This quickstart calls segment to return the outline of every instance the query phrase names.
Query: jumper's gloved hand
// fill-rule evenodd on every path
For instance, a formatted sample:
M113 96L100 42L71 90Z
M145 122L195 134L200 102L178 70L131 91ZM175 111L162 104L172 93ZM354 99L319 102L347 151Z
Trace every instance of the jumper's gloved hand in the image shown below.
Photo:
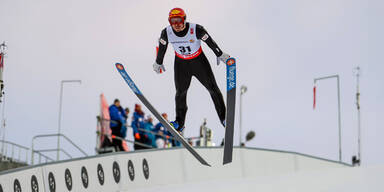
M163 64L158 64L155 62L154 61L153 67L154 71L158 74L163 73L161 72L165 71L165 68Z
M221 61L226 64L226 62L230 57L231 56L223 52L221 56L217 57L217 65L221 64L220 63L220 61Z

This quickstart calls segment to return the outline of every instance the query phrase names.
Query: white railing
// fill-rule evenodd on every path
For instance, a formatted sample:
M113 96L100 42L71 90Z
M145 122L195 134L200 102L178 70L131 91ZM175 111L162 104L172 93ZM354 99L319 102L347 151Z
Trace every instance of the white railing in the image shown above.
M110 134L101 133L100 129L96 131L97 138L98 136L96 144L97 145L96 150L97 153L105 151L100 147L100 143L98 143L100 139L99 138L102 134L107 137L109 138L113 138L112 137L119 140L128 142L133 144L143 146L141 147L153 148L153 147L147 144L132 140L126 139L121 137L109 135ZM163 138L164 140L177 141L177 139L172 136L163 134L158 134L160 133L156 132L142 128L136 128L140 131L144 132L149 133L155 136L159 136ZM205 135L193 137L186 137L185 139L192 142L194 140L202 140L200 139L206 140L205 137L206 133ZM115 122L114 120L104 119L105 118L100 118L100 116L97 116L97 122L101 128L102 124L102 122ZM130 129L134 129L130 125L126 124L125 126ZM203 146L205 145L201 145L199 146Z
M29 148L15 143L3 140L0 140L1 145L1 155L0 153L1 158L0 160L3 161L9 161L14 162L23 163L27 164L28 160L28 158ZM22 156L22 154L25 154L25 156Z
M41 163L41 156L45 157L47 163L47 159L51 161L55 161L51 158L47 158L47 156L41 154L44 152L50 152L55 151L60 152L60 151L67 155L70 159L71 158L73 157L67 152L63 149L59 148L54 149L50 149L36 150L34 147L34 143L35 139L39 138L48 137L62 137L65 139L77 149L85 156L88 156L87 153L78 146L71 140L69 138L62 134L47 134L43 135L37 135L32 138L31 153L31 165L33 165L35 160L34 157L35 153L39 154L39 163Z

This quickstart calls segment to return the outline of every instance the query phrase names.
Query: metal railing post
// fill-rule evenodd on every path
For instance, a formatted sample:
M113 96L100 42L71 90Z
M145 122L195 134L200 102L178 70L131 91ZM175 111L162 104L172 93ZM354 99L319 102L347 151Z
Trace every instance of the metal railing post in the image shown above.
M28 150L26 150L26 158L25 163L28 164Z
M19 148L18 153L18 161L21 162L21 148Z
M341 139L342 141L341 134L342 134L341 131L341 110L340 93L340 84L339 77L337 74L337 87L338 103L338 119L339 135L339 161L342 162L342 146Z
M6 156L8 152L8 148L7 143L4 143L4 157L6 157ZM4 158L4 159L5 159L6 158Z
M31 165L34 165L34 141L35 137L32 138L31 153Z
M14 145L12 145L11 150L11 159L14 159Z
M341 131L341 112L340 95L340 86L339 75L331 75L333 76L329 76L317 78L314 79L314 83L316 86L316 81L327 79L334 78L338 79L337 80L337 90L338 108L338 125L339 143L339 162L342 162L342 152Z

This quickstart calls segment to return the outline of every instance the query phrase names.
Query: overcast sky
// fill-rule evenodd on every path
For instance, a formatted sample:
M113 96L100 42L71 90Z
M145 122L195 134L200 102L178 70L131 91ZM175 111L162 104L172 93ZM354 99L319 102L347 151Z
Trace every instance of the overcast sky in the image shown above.
M362 70L361 79L362 159L364 165L384 164L383 139L384 87L382 47L384 28L382 22L382 12L383 2L378 0L295 0L285 1L281 0L205 1L111 0L65 0L0 0L0 41L6 41L8 48L4 71L5 95L6 140L30 147L34 135L57 133L58 127L60 84L62 80L80 79L82 84L69 83L64 85L62 124L62 132L90 154L94 154L96 138L96 118L100 110L99 94L104 93L110 104L116 98L120 99L123 106L131 108L138 100L115 69L114 62L122 62L147 99L161 112L167 112L172 121L175 114L173 69L174 51L170 45L163 61L167 71L160 75L153 73L152 65L155 59L155 49L161 30L168 25L167 16L170 8L181 7L187 12L187 21L203 25L223 51L237 59L237 86L246 85L249 89L243 96L243 138L250 129L256 131L256 138L246 146L294 151L338 161L337 79L322 80L317 83L317 109L312 109L314 78L338 74L340 78L343 162L351 163L351 157L357 154L357 111L355 103L356 85L355 67L360 66ZM188 109L185 136L198 136L199 128L205 117L214 134L214 142L219 144L224 135L224 130L221 126L208 91L194 78L188 93ZM216 66L216 57L203 42L203 49L210 61L218 84L225 98L225 65ZM35 141L39 149L56 148L56 138ZM239 91L238 93L235 144L239 141ZM76 156L81 155L64 142L64 146Z

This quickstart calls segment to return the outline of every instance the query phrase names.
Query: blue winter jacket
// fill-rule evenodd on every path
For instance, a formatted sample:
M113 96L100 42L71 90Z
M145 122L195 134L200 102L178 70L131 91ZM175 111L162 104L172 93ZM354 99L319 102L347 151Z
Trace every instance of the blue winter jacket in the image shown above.
M147 121L144 126L146 131L147 131L146 134L148 136L148 140L147 144L152 146L154 148L158 147L157 146L155 140L155 136L152 132L154 128L153 125L153 123Z
M131 125L133 129L133 134L134 136L137 132L138 133L141 135L145 135L143 134L145 133L137 128L144 129L144 117L143 113L141 116L139 113L135 112L133 114L133 119L131 123Z
M122 107L118 107L114 104L109 107L110 120L111 118L110 126L112 130L121 128L120 129L121 137L125 138L127 129L125 125L126 123L125 113Z
M156 135L155 136L155 140L159 138L166 140L167 140L166 138L159 135L161 131L162 133L163 131L163 135L166 136L170 136L171 138L172 134L161 124L163 123L157 123L154 129L152 130L158 134ZM170 141L172 140L168 139L169 142L172 142Z

